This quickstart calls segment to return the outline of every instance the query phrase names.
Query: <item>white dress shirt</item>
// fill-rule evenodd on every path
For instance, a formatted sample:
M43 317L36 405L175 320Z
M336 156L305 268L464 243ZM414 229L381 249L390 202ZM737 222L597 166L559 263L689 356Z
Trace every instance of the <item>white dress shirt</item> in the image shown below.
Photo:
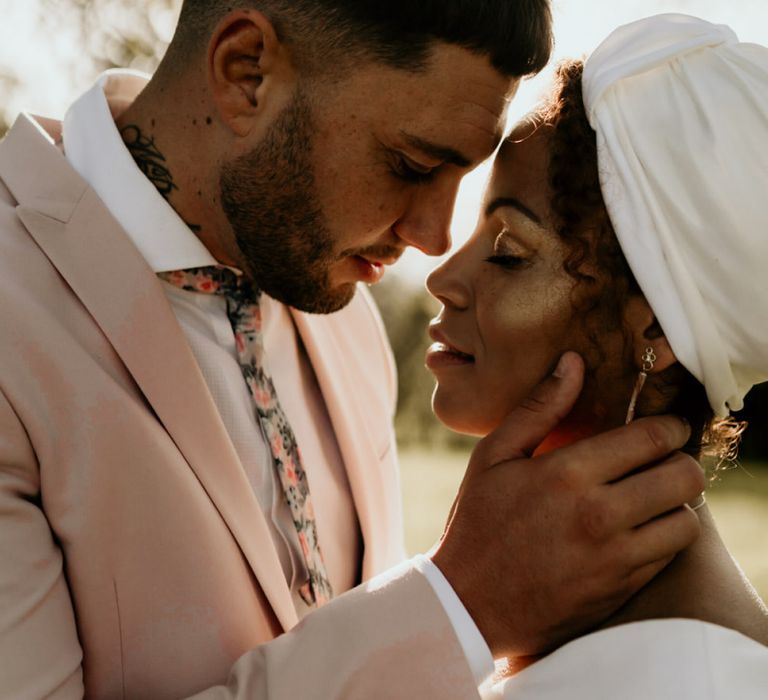
M693 619L655 619L618 626L587 635L568 644L514 676L494 686L493 690L483 696L485 700L763 700L768 697L768 648L733 630Z
M63 138L66 157L78 173L89 183L136 246L155 273L218 264L211 254L138 168L113 122L144 87L148 77L131 71L109 71L69 109L64 119ZM331 585L337 591L344 591L359 583L362 542L358 522L342 458L316 378L286 306L262 294L263 338L266 360L281 403L301 447L316 516L319 537ZM298 538L238 362L233 333L223 297L186 291L164 282L165 293L196 358L222 420L266 517L299 617L310 611L297 592L308 576ZM479 686L494 671L490 651L471 618L440 570L426 557L417 557L414 565L430 582L450 618Z

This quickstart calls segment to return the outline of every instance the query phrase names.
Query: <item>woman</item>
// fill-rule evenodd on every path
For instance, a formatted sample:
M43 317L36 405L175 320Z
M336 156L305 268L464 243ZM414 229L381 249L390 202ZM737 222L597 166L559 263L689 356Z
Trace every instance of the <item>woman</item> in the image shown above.
M586 62L561 65L553 98L511 133L499 152L478 228L466 245L431 275L427 286L445 307L430 328L435 341L426 360L438 380L433 402L436 415L453 430L482 436L489 433L569 349L583 356L587 370L584 390L572 412L539 448L540 452L619 425L637 416L674 411L687 417L693 427L689 451L722 459L730 457L741 426L725 419L755 383L768 379L768 219L762 206L768 189L768 48L738 43L730 29L681 15L660 15L618 29ZM765 698L768 690L768 611L728 554L702 498L691 505L701 517L703 536L595 633L574 641L496 686L496 696L550 698Z

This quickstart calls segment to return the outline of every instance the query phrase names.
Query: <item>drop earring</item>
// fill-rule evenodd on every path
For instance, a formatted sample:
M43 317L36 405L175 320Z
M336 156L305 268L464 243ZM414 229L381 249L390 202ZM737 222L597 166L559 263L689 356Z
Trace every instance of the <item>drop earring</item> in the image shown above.
M641 359L642 363L641 370L638 375L629 404L625 422L625 424L629 424L633 420L637 401L646 381L648 374L653 368L657 358L652 347L646 347Z

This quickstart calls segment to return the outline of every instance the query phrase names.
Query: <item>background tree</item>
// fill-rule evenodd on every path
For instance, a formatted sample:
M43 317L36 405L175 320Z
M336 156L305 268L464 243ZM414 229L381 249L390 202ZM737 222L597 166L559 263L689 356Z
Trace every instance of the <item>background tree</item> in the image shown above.
M0 95L9 95L18 87L19 81L17 76L9 72L4 71L0 73ZM0 138L3 137L10 125L11 116L2 108L2 102L0 102Z
M79 31L83 53L76 57L79 62L84 58L90 63L90 69L98 72L115 67L128 67L149 72L153 71L164 53L171 36L182 0L141 0L130 2L123 0L42 0L40 17L44 25L52 31L63 24L74 25Z

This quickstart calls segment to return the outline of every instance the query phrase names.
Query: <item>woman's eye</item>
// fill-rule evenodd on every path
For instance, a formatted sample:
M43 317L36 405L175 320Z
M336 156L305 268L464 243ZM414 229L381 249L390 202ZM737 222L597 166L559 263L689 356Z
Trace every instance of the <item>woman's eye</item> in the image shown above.
M419 164L405 157L401 157L396 160L393 170L396 176L402 180L412 183L424 183L429 182L434 178L435 168Z
M486 258L485 262L500 266L506 268L513 268L518 267L524 263L524 259L516 256L510 255L497 254Z

